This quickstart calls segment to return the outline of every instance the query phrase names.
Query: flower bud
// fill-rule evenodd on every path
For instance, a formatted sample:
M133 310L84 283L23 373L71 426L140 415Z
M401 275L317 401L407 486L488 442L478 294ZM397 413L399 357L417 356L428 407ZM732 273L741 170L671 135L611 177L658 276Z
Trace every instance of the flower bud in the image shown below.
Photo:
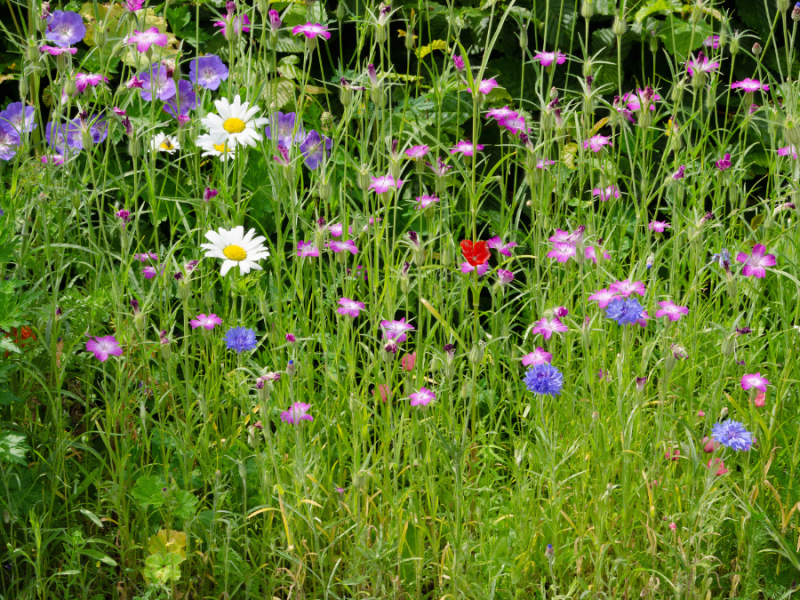
M699 0L693 7L691 15L691 19L693 24L697 24L703 20L703 4L702 0Z
M728 41L729 31L727 24L723 24L720 29L719 38L719 47L722 48L727 45Z
M29 90L29 86L28 77L23 74L19 79L19 92L20 98L24 100Z
M336 19L341 23L344 19L346 15L347 8L345 2L342 0L338 3L335 13Z
M762 49L761 45L757 42L753 44L752 50L752 54L756 57L760 56Z
M736 346L736 342L735 335L731 335L722 340L722 344L721 351L724 356L729 356L735 353Z
M776 6L777 12L782 13L789 9L789 0L776 0L775 4Z
M627 24L623 16L622 16L617 12L613 23L612 30L614 34L618 37L622 37L627 31Z
M798 2L793 9L791 15L792 20L796 22L800 21L800 2Z
M95 43L98 48L102 48L106 44L107 38L107 34L104 28L101 26L95 29L94 38Z
M581 7L581 14L586 20L590 19L594 14L594 3L590 0L584 0Z
M478 343L473 345L473 346L469 353L468 358L471 364L475 366L479 365L483 359L485 352L485 345L482 341Z
M731 40L729 48L730 53L735 56L740 50L740 41L741 35L738 30L736 30Z
M528 43L528 39L527 30L525 27L521 27L519 33L519 43L520 47L523 51L527 49Z
M358 184L360 188L365 191L368 190L371 184L371 179L369 173L369 165L363 163L358 171Z

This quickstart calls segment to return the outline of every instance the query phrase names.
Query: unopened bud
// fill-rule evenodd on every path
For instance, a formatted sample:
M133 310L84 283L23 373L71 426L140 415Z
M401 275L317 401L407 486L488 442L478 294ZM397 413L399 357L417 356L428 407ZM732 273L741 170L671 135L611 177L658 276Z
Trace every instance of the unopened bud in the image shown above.
M738 31L735 31L730 43L729 50L731 54L735 56L739 52L740 48L740 38L741 36Z
M628 29L627 24L623 15L622 17L618 12L615 17L614 22L612 28L613 33L618 37L624 36Z
M800 21L800 2L798 2L793 9L791 15L792 20L796 22Z
M485 353L483 341L478 343L473 345L473 346L469 353L468 357L471 364L475 366L479 365L483 359Z
M789 0L776 0L776 8L779 13L782 13L789 9Z
M340 23L343 21L346 15L346 11L347 9L344 1L340 1L335 12L336 18Z
M590 0L584 0L581 7L581 14L586 20L590 19L594 14L594 3Z
M98 48L102 48L106 43L107 39L107 35L105 30L102 26L95 29L94 38L95 43Z
M752 54L756 57L760 56L762 49L761 45L757 42L753 44L752 50Z

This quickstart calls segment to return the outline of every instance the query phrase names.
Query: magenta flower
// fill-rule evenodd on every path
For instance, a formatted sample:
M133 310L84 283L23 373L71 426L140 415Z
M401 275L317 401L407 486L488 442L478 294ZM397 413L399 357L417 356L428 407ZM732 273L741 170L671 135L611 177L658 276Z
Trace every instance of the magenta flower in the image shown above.
M649 223L648 227L650 231L653 231L659 233L663 233L667 228L671 228L670 223L658 221L654 221Z
M703 41L703 45L707 47L713 48L715 50L719 48L719 35L712 35L707 38Z
M86 350L93 353L96 359L102 362L106 361L109 356L122 356L122 350L114 336L105 336L103 337L95 337L86 342Z
M630 92L626 93L622 96L621 101L626 104L628 109L631 111L636 111L640 110L642 104L648 104L651 111L655 111L655 102L663 99L660 95L653 91L652 87L648 87L644 90L637 88L636 92Z
M365 304L361 302L353 300L344 296L338 302L340 306L336 312L339 314L356 318L359 316L361 310L365 310Z
M140 10L144 4L144 0L126 0L125 4L128 11L133 12Z
M797 159L797 148L793 145L792 145L777 149L777 154L780 156L789 156L791 152L792 159Z
M190 324L193 330L202 327L208 330L213 330L218 325L222 325L222 319L213 313L208 315L204 314L200 314L194 319L190 320Z
M464 262L460 264L460 269L462 273L467 274L472 272L477 268L469 264L469 262ZM488 262L478 265L477 270L478 277L482 277L488 272L489 268Z
M451 154L461 153L466 156L473 156L475 150L479 151L483 150L484 146L479 144L476 146L471 142L462 140L458 142L454 148L450 150Z
M334 224L327 225L327 228L331 236L336 237L341 237L343 234L343 224L339 223ZM353 228L349 228L350 230Z
M486 80L482 80L479 85L479 92L485 95L489 94L491 91L493 89L499 85L496 80L494 78ZM468 87L467 91L472 94L472 89Z
M673 173L672 178L674 181L678 181L684 178L685 176L685 169L686 169L685 165L681 165L675 173Z
M554 62L559 65L566 63L566 55L558 51L555 52L539 52L535 55L533 60L539 62L544 67L550 67Z
M525 355L522 359L523 366L535 366L540 364L551 363L552 359L552 354L537 346L534 351Z
M753 248L750 256L743 252L739 252L736 257L736 261L744 264L742 274L748 277L753 276L757 278L764 278L766 273L766 267L771 267L776 265L776 259L774 255L770 254L766 254L766 247L762 244L756 244Z
M287 423L297 425L304 420L309 421L313 421L313 417L308 412L310 408L310 405L302 402L294 402L288 410L281 413L281 420Z
M213 25L220 28L220 32L223 36L227 36L227 29L230 24L234 32L238 35L242 33L249 33L251 23L247 14L240 16L234 16L233 12L229 11L225 20L213 22Z
M298 249L297 256L302 258L305 257L319 257L319 251L317 247L312 242L298 241Z
M49 156L44 154L41 158L41 162L45 164L49 164L51 163L56 166L60 166L64 164L64 156L58 153Z
M416 198L417 202L416 209L418 210L422 210L427 208L433 204L438 202L441 200L436 196L424 195Z
M405 323L405 318L401 318L400 320L385 320L381 321L380 326L383 330L383 340L394 340L398 343L402 343L407 339L406 332L415 330L415 327L409 323Z
M557 163L555 161L547 159L539 159L536 164L536 168L538 169L542 169L546 170L548 166L551 166Z
M732 166L731 157L730 153L726 153L723 158L715 162L715 165L718 170L723 171L727 170Z
M562 242L555 242L552 250L547 253L547 257L556 259L560 263L566 263L568 260L576 255L576 247L570 243Z
M109 79L99 74L89 74L77 73L75 79L77 92L80 93L84 92L88 86L94 87L98 85L103 81L108 82Z
M591 149L592 152L596 153L602 150L603 147L607 145L613 145L613 141L611 141L609 137L598 134L593 136L588 140L584 141L583 146L584 149Z
M616 185L612 185L605 188L594 188L592 191L592 197L599 197L600 201L604 202L608 200L612 197L616 198L620 198L620 190Z
M165 33L160 33L157 27L155 26L143 32L139 32L138 30L134 30L134 35L128 37L127 42L129 44L136 44L137 51L141 53L147 52L154 44L160 47L165 47L168 42L168 37Z
M647 324L647 320L651 318L650 317L648 313L645 309L641 314L639 320L638 318L637 323L641 326L639 327L645 328Z
M436 397L434 392L424 387L421 387L420 390L409 395L411 406L426 406L436 399Z
M45 52L53 56L57 56L61 55L65 53L76 54L77 52L77 48L71 47L60 48L47 45L40 46L40 51Z
M138 74L135 74L126 84L127 89L141 89L145 82L138 77Z
M597 258L596 249L592 246L586 246L584 249L584 253L585 259L589 260L595 264L597 264ZM607 260L611 259L611 255L607 251L603 250L602 252L603 258Z
M495 108L489 110L487 114L487 118L491 118L500 121L504 119L513 119L518 117L519 113L511 109L507 106L503 106L505 107L499 109Z
M498 250L502 254L506 256L511 257L512 255L510 249L518 245L516 242L510 242L505 245L500 237L496 236L491 238L487 241L487 248Z
M144 253L134 254L134 259L135 259L141 262L145 262L149 260L157 260L159 256L155 253L148 252Z
M346 241L330 241L327 245L329 249L335 253L338 253L344 251L349 251L352 255L356 255L359 252L353 240L348 240Z
M502 119L498 120L498 125L508 130L511 134L516 135L522 133L529 134L529 129L526 124L525 120L523 116L517 116L517 117Z
M327 26L310 22L303 25L297 25L292 30L293 35L303 34L307 38L312 39L320 36L327 40L331 39L331 34L328 30Z
M712 73L719 69L720 63L716 61L712 62L700 52L697 58L692 57L686 64L687 66L687 70L690 76L694 76L700 74L707 74Z
M429 146L425 145L417 145L408 149L404 152L407 158L414 160L419 160L423 158L430 150Z
M455 55L453 55L452 58L455 67L458 73L459 72L463 72L465 68L465 63L463 57Z
M501 269L497 269L498 280L500 285L506 285L510 283L514 280L514 276L513 272L507 270Z
M604 288L595 292L587 298L589 300L598 302L598 306L600 309L604 309L608 307L609 303L615 300L621 299L621 296L609 289Z
M769 90L769 84L763 84L758 80L747 78L743 80L735 82L731 85L731 89L740 89L747 93L752 93L760 90L767 91Z
M580 226L573 232L568 232L557 228L555 234L549 238L549 241L556 243L558 242L562 242L575 245L583 240L583 234L585 230L585 226Z
M545 340L549 340L552 337L553 333L556 333L568 331L568 327L562 324L558 317L554 317L550 322L547 318L543 318L535 323L534 327L530 330L534 334L541 334Z
M375 177L371 177L373 183L368 187L378 193L388 192L391 188L398 189L403 185L403 181L399 179L395 180L392 175L384 175L386 176Z
M609 290L622 296L627 297L635 293L641 296L645 296L646 290L644 283L639 281L635 282L630 282L627 278L626 280L615 282L609 286Z
M662 301L657 303L662 308L656 311L655 316L657 318L666 317L671 321L679 321L684 315L688 315L689 311L688 307L679 306L670 301Z
M767 387L770 383L766 377L761 376L760 372L752 374L746 374L742 376L741 383L742 389L746 391L752 388L754 388L762 392L766 393Z
M159 273L155 267L151 266L147 266L142 269L142 275L148 280L155 278ZM165 269L162 268L160 273L163 274Z
M560 319L565 317L569 315L569 311L566 307L560 306L553 309L553 314Z

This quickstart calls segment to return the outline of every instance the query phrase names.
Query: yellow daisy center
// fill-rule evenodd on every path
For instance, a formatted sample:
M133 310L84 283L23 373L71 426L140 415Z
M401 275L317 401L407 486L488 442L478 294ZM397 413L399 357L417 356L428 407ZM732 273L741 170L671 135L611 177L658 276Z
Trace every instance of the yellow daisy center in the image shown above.
M241 261L246 259L247 255L246 251L241 247L237 245L230 245L224 248L223 253L228 259L236 261Z
M237 118L233 117L227 119L223 124L224 129L229 133L239 133L243 131L246 126L245 122Z
M224 144L215 144L213 145L215 150L221 153L226 153L230 151L228 147L227 148L227 144L223 143Z
M170 140L165 140L161 143L160 148L164 150L171 150L174 148Z

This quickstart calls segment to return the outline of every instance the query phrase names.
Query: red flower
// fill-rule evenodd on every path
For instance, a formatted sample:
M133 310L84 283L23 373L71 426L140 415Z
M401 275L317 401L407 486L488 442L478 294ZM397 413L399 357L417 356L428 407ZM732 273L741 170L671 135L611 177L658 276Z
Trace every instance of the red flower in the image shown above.
M474 267L477 267L486 263L490 257L490 253L488 247L487 242L483 241L473 242L469 240L463 240L460 244L463 256L470 265Z

